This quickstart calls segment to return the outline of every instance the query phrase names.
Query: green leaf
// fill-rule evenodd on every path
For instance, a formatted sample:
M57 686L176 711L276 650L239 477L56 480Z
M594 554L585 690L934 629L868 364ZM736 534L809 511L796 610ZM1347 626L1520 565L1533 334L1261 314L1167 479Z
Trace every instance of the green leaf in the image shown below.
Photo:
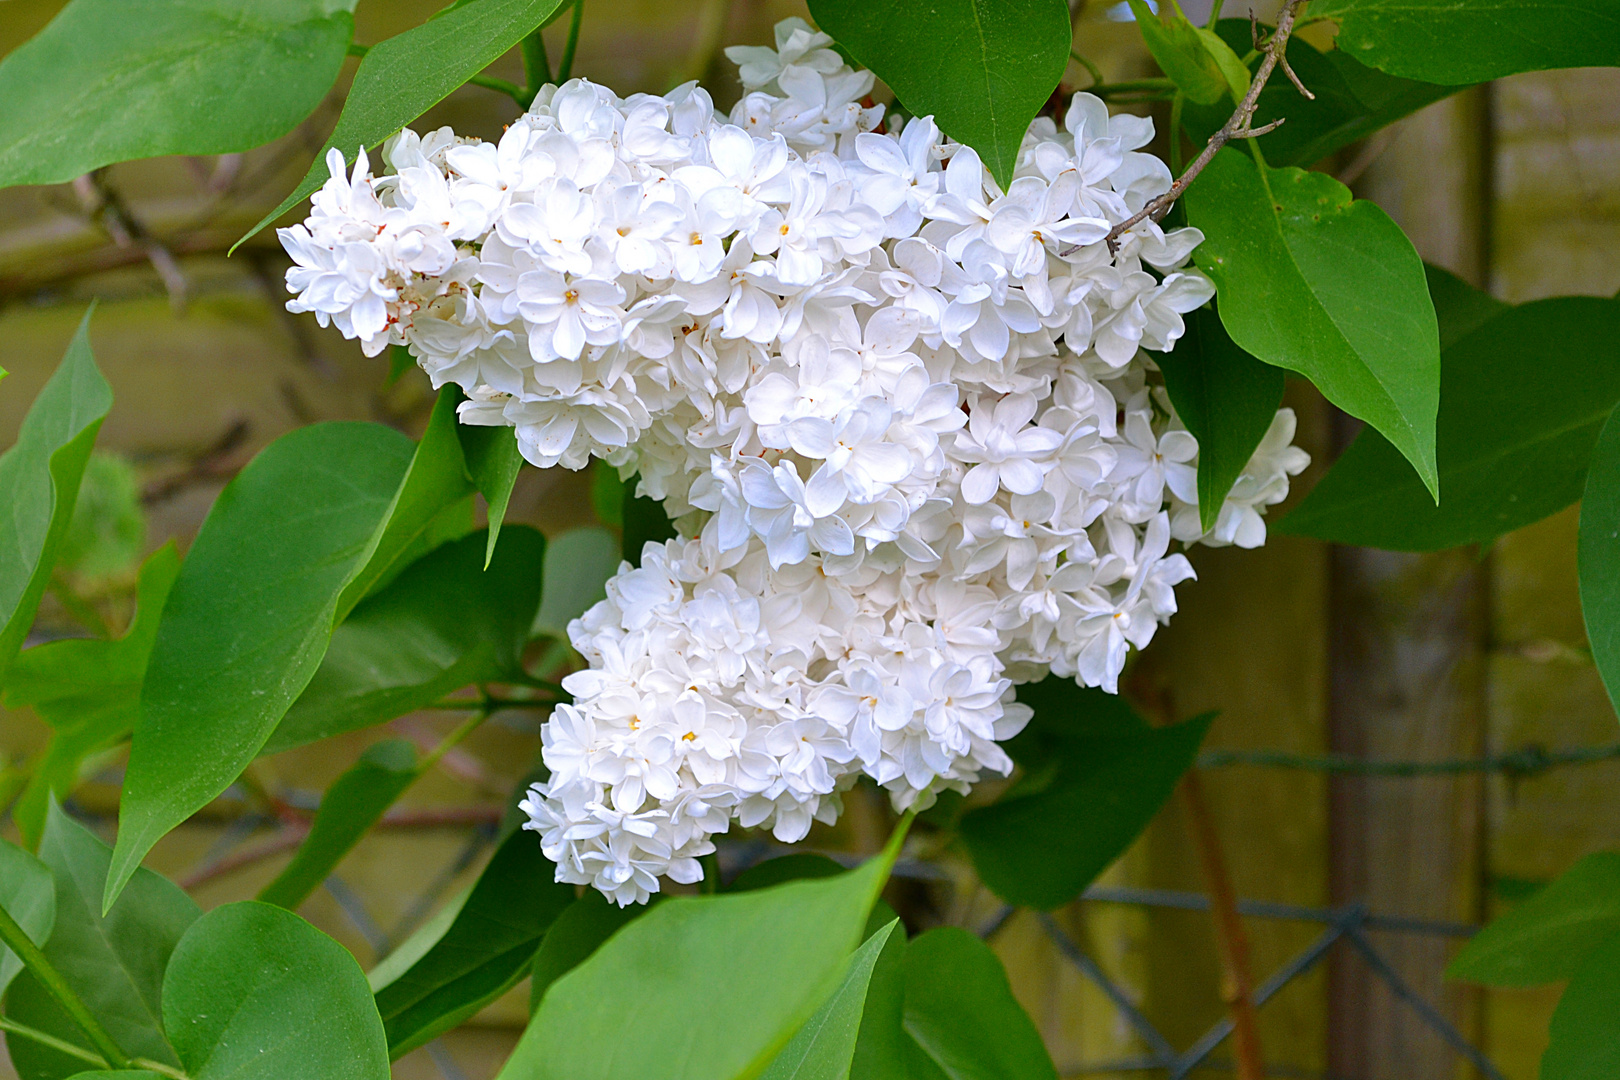
M338 598L369 558L414 449L410 439L382 425L343 422L313 425L290 432L266 447L221 493L199 532L171 592L148 664L122 797L114 869L107 882L108 906L156 840L222 792L256 754L313 675L330 640Z
M6 910L35 945L43 946L48 942L54 926L56 913L54 880L48 867L28 852L0 838L0 907ZM8 948L0 944L0 997L22 969L21 960Z
M1164 74L1172 80L1189 101L1210 106L1231 96L1233 100L1241 99L1249 84L1249 72L1227 43L1210 31L1195 26L1184 16L1175 0L1163 0L1157 16L1144 0L1128 0L1145 43Z
M381 723L420 708L467 684L522 676L521 654L540 599L545 539L531 527L513 526L487 572L482 565L488 547L482 531L436 549L407 567L388 587L362 603L334 633L320 668L262 748L263 754L276 753L323 738Z
M828 856L811 852L793 852L762 861L744 870L728 885L724 887L724 891L739 892L761 889L791 881L831 877L845 872L845 868Z
M1395 449L1375 432L1363 430L1302 503L1276 525L1279 533L1312 536L1340 543L1399 550L1432 550L1484 542L1544 518L1577 500L1598 433L1620 396L1620 300L1567 296L1507 308L1446 349L1442 358L1442 384L1437 446L1443 500L1437 507ZM1524 357L1536 356L1536 378L1524 378Z
M595 889L587 889L585 894L566 908L547 931L534 958L531 975L530 1015L537 1011L546 991L556 980L582 963L616 932L649 909L647 905L616 906Z
M58 553L58 572L67 574L81 589L92 589L124 574L138 564L146 545L147 521L140 499L140 485L134 468L126 458L112 453L92 452L78 491L73 516Z
M560 4L562 0L482 0L451 11L371 47L360 64L338 122L325 149L338 148L352 165L361 147L376 150L383 142L488 66L545 20ZM328 178L324 149L297 188L279 205L237 243L249 238L316 190Z
M1620 421L1613 412L1603 426L1591 456L1581 503L1578 537L1578 574L1582 610L1591 654L1612 702L1620 702Z
M1068 5L1061 0L944 0L926 5L872 3L867 0L811 0L810 11L819 26L887 84L912 115L932 115L946 135L974 149L1003 188L1010 184L1020 145L1031 122L1047 101L1066 69L1072 38Z
M621 543L605 528L588 526L567 531L556 537L548 546L544 567L544 586L541 603L531 631L535 635L544 634L566 641L567 624L606 596L605 584L618 570L621 560Z
M390 1073L383 1033L364 975L353 957L342 946L294 914L276 906L249 901L220 906L195 922L176 947L163 982L162 1015L185 1070L193 1080L280 1080L293 1076L335 1080L388 1080Z
M1445 269L1425 263L1424 269L1431 298L1436 311L1442 354L1442 388L1444 392L1444 351L1476 330L1489 320L1509 310L1511 306L1470 285Z
M1383 211L1370 202L1352 200L1349 190L1325 173L1259 167L1249 156L1228 147L1217 155L1189 189L1185 201L1189 222L1206 233L1195 258L1216 284L1223 324L1240 347L1263 361L1305 374L1330 401L1379 430L1412 462L1436 502L1440 496L1435 458L1435 431L1440 372L1438 333L1421 263L1409 240Z
M109 848L52 803L39 853L55 877L56 924L43 952L120 1048L130 1055L177 1066L181 1063L163 1030L160 1005L164 973L177 942L202 913L196 904L171 882L140 867L109 912L102 914L101 903L111 855ZM34 978L25 971L13 984L6 1000L11 1018L81 1046L85 1035ZM13 1061L24 1080L64 1077L83 1071L84 1062L20 1038L9 1043Z
M257 895L257 900L293 910L304 901L321 883L419 775L414 746L405 739L388 739L367 747L356 764L339 776L323 796L310 830L285 869Z
M996 955L974 935L957 927L940 927L910 940L905 951L904 1028L945 1076L953 1080L1056 1080L1056 1071L1033 1023L1012 995L1005 971Z
M915 1050L915 1043L904 1029L905 963L906 937L902 926L889 936L875 965L868 983L865 1003L849 1075L852 1080L896 1080L905 1076L908 1058ZM887 907L880 901L878 907Z
M1447 968L1447 977L1495 986L1530 986L1571 978L1600 944L1620 934L1620 853L1598 853L1583 858L1552 883L1502 916L1471 938Z
M575 898L575 887L555 881L556 866L541 853L539 839L529 831L514 831L500 846L446 932L415 964L376 993L376 1005L384 1021L390 1057L396 1058L464 1021L528 974L543 936Z
M461 397L459 389L451 384L439 393L427 426L376 535L368 561L344 588L337 605L334 623L342 622L359 602L385 584L417 550L413 550L421 537L433 527L441 514L476 490L469 478L457 428L456 410Z
M64 799L77 783L80 766L88 756L127 737L135 724L139 691L166 598L181 565L178 552L172 540L147 558L138 577L136 615L124 636L118 640L70 639L48 642L21 652L13 664L5 689L5 702L12 709L30 705L53 729L52 737L11 814L28 843L38 842L51 796Z
M644 547L648 542L661 544L678 536L677 531L660 501L635 494L635 483L625 484L622 512L623 532L623 557L633 565L640 567Z
M1168 798L1193 759L1213 718L1211 713L1174 726L1152 729L1119 696L1077 686L1072 680L1055 676L1018 688L1018 700L1034 708L1034 718L1005 748L1024 770L1023 777L995 804L970 811L961 818L961 835L983 882L1009 903L1051 910L1073 899L1129 846Z
M1203 308L1186 315L1187 332L1171 353L1154 354L1176 413L1200 446L1197 477L1201 528L1206 532L1214 528L1224 501L1275 418L1285 388L1282 370L1257 360L1233 343L1213 309Z
M61 183L116 161L170 154L223 154L256 147L290 131L318 105L337 78L353 29L352 0L187 0L183 3L154 0L72 0L45 29L0 62L0 99L8 104L0 116L0 185Z
M164 1080L161 1074L149 1070L134 1069L130 1070L96 1070L77 1073L68 1080Z
M468 474L488 505L488 539L485 563L486 569L492 559L517 476L524 462L517 445L515 428L459 425L458 432Z
M1548 1046L1540 1063L1540 1080L1608 1080L1620 1074L1620 980L1615 977L1620 968L1620 934L1594 949L1569 983L1551 1018Z
M849 1076L862 1021L869 984L879 957L899 924L892 919L880 930L869 937L850 959L842 982L817 1012L794 1035L790 1042L762 1073L763 1080L844 1080Z
M28 633L70 523L80 483L102 422L112 403L112 393L96 364L87 334L94 305L85 313L63 359L24 417L15 444L0 457L0 507L4 508L7 542L0 545L0 683L4 686L7 671ZM17 116L8 106L5 115Z
M1287 122L1257 140L1266 160L1274 166L1308 166L1435 101L1457 92L1460 88L1398 78L1370 68L1338 49L1320 50L1296 36L1289 41L1287 55L1290 65L1316 97L1307 100L1283 77L1268 82L1259 95L1253 123L1256 128L1281 118ZM1231 117L1231 103L1204 105L1189 102L1183 112L1183 125L1193 143L1201 146ZM1245 19L1221 19L1215 32L1230 48L1250 52L1251 24ZM1250 65L1257 68L1261 60L1257 54Z
M536 1014L500 1075L500 1080L641 1080L653 1074L668 1080L740 1080L758 1075L835 989L898 850L899 831L884 854L847 873L819 880L799 881L759 891L665 900L616 934L587 960L550 985ZM721 1025L694 1022L693 1003L701 1001L703 1016L725 1018Z
M367 972L367 980L374 994L391 983L417 962L442 938L469 897L472 890L470 884L457 893L426 920L403 942Z
M1339 21L1338 45L1369 66L1400 76L1453 85L1482 82L1520 72L1559 68L1620 66L1620 12L1611 0L1318 0L1310 9L1311 16L1329 16Z

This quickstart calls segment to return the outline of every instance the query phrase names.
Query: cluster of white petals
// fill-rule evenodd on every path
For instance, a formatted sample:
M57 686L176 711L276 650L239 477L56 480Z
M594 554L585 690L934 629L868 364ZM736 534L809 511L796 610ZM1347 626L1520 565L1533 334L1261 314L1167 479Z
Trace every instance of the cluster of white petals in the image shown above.
M1110 250L1103 237L1172 183L1166 165L1146 152L1152 123L1077 94L1061 127L1045 116L1032 123L1005 191L970 148L947 141L929 117L897 123L869 101L873 75L846 67L825 36L792 19L777 27L777 48L730 49L747 92L727 118L696 85L625 99L583 80L545 89L497 143L405 131L385 148L392 174L373 178L363 154L348 177L338 153L306 223L283 231L292 311L313 311L373 352L405 344L434 382L464 389L463 423L513 426L527 461L576 469L600 457L665 505L684 538L645 549L639 569L626 565L569 635L590 666L564 680L576 703L557 708L543 735L548 777L523 804L561 881L591 884L622 904L644 901L664 877L688 883L732 820L791 842L838 814L840 793L865 774L903 810L1012 766L998 744L1028 719L1012 687L1054 673L1114 692L1124 663L1176 609L1174 586L1194 574L1173 543L1262 544L1265 512L1307 462L1285 408L1205 535L1199 525L1196 440L1179 423L1147 351L1169 351L1213 286L1187 262L1201 234L1141 221Z

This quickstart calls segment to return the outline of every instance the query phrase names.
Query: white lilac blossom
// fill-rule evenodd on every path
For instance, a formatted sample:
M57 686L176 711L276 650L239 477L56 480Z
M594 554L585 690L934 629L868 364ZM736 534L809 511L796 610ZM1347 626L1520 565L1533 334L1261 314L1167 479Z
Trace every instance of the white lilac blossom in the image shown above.
M527 461L576 469L599 457L667 507L683 538L648 548L568 632L590 667L564 680L575 704L558 707L543 732L548 776L522 804L562 882L589 883L622 904L644 901L664 877L688 883L733 821L791 842L839 813L840 794L864 774L906 809L1012 767L998 744L1028 720L1013 686L1054 673L1114 692L1129 650L1144 647L1176 608L1174 587L1194 572L1172 543L1262 544L1265 513L1307 462L1284 408L1204 536L1197 506L1197 440L1179 423L1149 353L1171 349L1213 286L1187 262L1201 234L1140 221L1110 251L1104 236L1172 181L1162 161L1142 152L1153 126L1078 94L1060 125L1045 116L1032 123L1006 191L926 116L885 129L884 109L866 104L873 76L846 67L825 35L794 19L777 27L776 48L731 49L747 93L727 117L697 85L623 99L582 79L546 89L496 143L405 130L385 147L386 176L336 154L308 221L283 231L292 311L312 311L372 353L403 344L438 385L461 386L463 423L512 426Z

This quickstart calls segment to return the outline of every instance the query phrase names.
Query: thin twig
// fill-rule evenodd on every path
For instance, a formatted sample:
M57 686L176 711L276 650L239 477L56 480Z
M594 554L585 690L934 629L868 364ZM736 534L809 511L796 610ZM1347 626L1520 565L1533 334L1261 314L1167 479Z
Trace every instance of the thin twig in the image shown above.
M1251 126L1259 97L1274 69L1281 63L1299 11L1307 0L1285 0L1274 32L1261 48L1263 57L1246 93L1227 123L1211 137L1206 146L1165 193L1152 199L1138 212L1112 228L1105 238L1111 252L1117 252L1120 237L1145 219L1161 220L1190 184L1227 143L1235 139L1254 138L1273 130L1283 122L1281 118L1258 128ZM1295 78L1295 82L1307 97L1313 96ZM1258 40L1258 28L1250 12L1254 35Z
M97 223L113 240L118 247L139 250L164 282L172 307L177 314L185 309L189 285L172 252L146 230L116 192L105 183L102 169L77 177L72 184L86 216Z
M584 0L574 0L568 33L558 69L557 78L559 83L565 83L571 79L581 26Z

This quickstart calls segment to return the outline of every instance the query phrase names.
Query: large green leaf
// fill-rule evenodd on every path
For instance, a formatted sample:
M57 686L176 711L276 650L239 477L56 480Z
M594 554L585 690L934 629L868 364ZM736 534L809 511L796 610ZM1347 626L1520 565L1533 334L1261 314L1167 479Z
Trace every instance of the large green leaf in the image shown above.
M548 545L545 561L543 596L531 631L536 635L545 634L565 641L567 624L606 596L605 584L618 570L621 560L621 542L609 530L594 525L569 530L555 537Z
M1288 80L1280 78L1268 82L1258 98L1253 124L1256 128L1280 119L1287 121L1258 140L1266 160L1274 166L1307 166L1461 88L1403 79L1366 66L1338 48L1322 52L1298 36L1289 41L1287 55L1290 65L1316 97L1306 100ZM1201 146L1231 117L1231 103L1202 106L1190 102L1183 111L1183 125L1194 143ZM1242 54L1250 51L1251 26L1247 18L1221 20L1216 31L1227 44ZM1261 57L1256 53L1250 66L1258 67Z
M1620 933L1620 853L1601 853L1586 856L1559 878L1472 937L1447 968L1448 977L1495 986L1529 986L1571 978L1599 945Z
M1214 311L1205 307L1186 316L1187 332L1173 351L1155 356L1176 413L1199 444L1197 483L1201 526L1206 532L1214 528L1224 500L1273 422L1284 391L1284 377L1280 369L1256 359L1234 344Z
M592 888L562 911L547 931L535 956L531 971L530 1013L537 1011L546 991L553 982L582 963L615 933L648 909L646 905L617 906Z
M129 1070L97 1070L82 1072L73 1075L69 1080L164 1080L161 1074L149 1070L139 1069Z
M296 915L273 905L249 901L224 905L195 921L176 947L163 982L163 1022L191 1080L285 1080L292 1076L325 1080L388 1080L390 1073L382 1028L362 971L347 950Z
M340 422L308 426L284 435L262 451L221 493L193 544L171 592L149 661L123 792L113 871L107 882L108 904L157 839L221 793L257 754L289 706L313 676L329 643L339 596L368 561L411 458L413 443L398 432L377 424Z
M879 958L892 935L905 936L892 919L885 927L870 936L850 959L842 982L816 1013L794 1035L790 1042L762 1073L763 1080L845 1080L849 1076L863 1017L868 987Z
M1279 533L1313 536L1339 543L1400 550L1435 550L1472 543L1486 543L1568 506L1579 497L1599 431L1620 397L1620 300L1565 296L1508 308L1444 350L1437 448L1442 499L1437 507L1395 448L1375 432L1364 429L1298 508L1277 524ZM1535 378L1524 378L1526 356L1536 356Z
M1421 263L1409 240L1385 213L1369 201L1352 201L1349 190L1325 173L1259 167L1247 154L1228 148L1221 151L1187 191L1188 221L1206 234L1195 258L1217 285L1222 322L1237 345L1263 361L1302 373L1334 404L1378 429L1412 462L1434 499L1440 498L1435 449L1440 370L1438 333Z
M107 846L52 804L39 854L55 876L56 926L42 951L117 1044L127 1054L177 1066L181 1063L162 1026L160 1005L164 975L172 950L202 912L184 892L157 874L140 868L105 917L100 909L111 853ZM18 1021L82 1046L86 1037L35 979L26 971L16 979L7 997L8 1013ZM83 1061L18 1038L9 1044L13 1060L23 1080L51 1080L84 1071Z
M1170 727L1151 728L1116 695L1078 687L1072 680L1055 676L1018 688L1018 699L1034 708L1034 718L1006 747L1025 771L1022 779L995 804L971 810L961 818L960 832L982 881L1010 904L1050 909L1070 901L1125 850L1166 801L1193 758L1213 718L1210 714Z
M259 901L295 910L329 875L335 867L419 775L414 746L408 740L390 739L368 746L357 763L338 777L323 797L309 832L284 870L256 896Z
M1338 45L1371 67L1403 77L1453 85L1481 82L1524 71L1589 66L1620 66L1620 9L1610 0L1319 0L1310 7L1310 15L1334 17L1339 23Z
M0 545L0 686L5 684L7 670L27 636L56 559L56 552L68 530L83 473L102 422L112 403L112 391L97 367L87 334L93 307L84 316L62 360L24 418L15 444L0 457L0 507L7 541ZM13 116L9 101L3 112Z
M946 135L975 149L992 174L1005 188L1011 181L1019 147L1030 124L1058 84L1067 65L1071 40L1070 11L1064 0L940 0L926 5L873 3L868 0L811 0L810 11L818 25L894 91L896 96L913 115L932 115Z
M887 941L870 976L857 1040L849 1074L852 1080L893 1080L906 1076L908 1057L920 1051L904 1029L905 963L906 935L901 927Z
M1620 712L1620 420L1616 412L1604 424L1591 457L1581 504L1578 538L1578 570L1580 595L1587 636L1593 659L1616 708Z
M337 77L353 30L351 0L74 0L39 34L0 63L0 186L64 182L115 161L169 154L217 154L247 150L288 132L318 105Z
M1487 321L1508 310L1510 306L1469 284L1445 269L1426 263L1424 268L1430 294L1436 313L1442 354L1458 341L1472 333ZM1441 373L1444 380L1444 360Z
M54 880L49 868L28 852L0 838L0 907L5 909L35 945L42 946L47 943L54 927L56 910ZM22 969L21 960L8 948L0 944L0 997Z
M1615 977L1620 968L1620 934L1592 950L1586 961L1574 975L1554 1011L1549 1030L1549 1044L1542 1058L1539 1073L1541 1080L1609 1080L1620 1075L1620 978Z
M670 1080L744 1080L758 1075L836 988L898 850L899 833L888 849L856 870L820 880L797 881L760 891L667 899L614 935L587 960L550 985L535 1016L500 1076L501 1080L642 1080L653 1075ZM698 1001L704 1016L724 1018L719 1024L698 1022L692 1010Z
M53 729L52 739L36 765L23 794L11 813L21 833L32 843L39 839L50 797L64 798L77 783L79 769L86 757L127 737L135 724L138 696L163 607L181 563L172 540L148 557L139 574L135 617L124 636L118 640L68 639L45 643L18 654L5 685L5 702L11 709L30 705Z
M473 493L457 430L456 407L461 398L459 389L452 385L439 392L427 426L383 520L366 563L348 582L338 601L333 622L342 622L361 600L386 584L415 556L424 553L420 546L424 536L430 534L445 512Z
M376 992L376 1004L384 1022L390 1056L396 1058L462 1022L527 975L542 939L559 915L575 901L575 888L555 881L556 866L541 853L538 837L521 829L506 837L443 936L410 968Z
M543 22L563 0L480 0L448 11L423 24L371 47L361 62L336 127L325 147L340 149L351 164L362 147L375 151L384 141L476 75ZM242 239L262 229L317 189L328 178L324 149L297 188Z
M266 743L262 752L273 753L332 735L375 725L417 709L467 684L522 675L521 652L539 604L545 539L531 527L511 526L488 571L482 567L487 545L482 531L441 547L408 566L388 587L362 603L334 633L322 665Z
M969 932L955 927L940 927L908 942L904 958L905 982L904 1027L918 1045L948 1080L1056 1080L1056 1071L1034 1024L1013 996L1002 964L989 947Z

